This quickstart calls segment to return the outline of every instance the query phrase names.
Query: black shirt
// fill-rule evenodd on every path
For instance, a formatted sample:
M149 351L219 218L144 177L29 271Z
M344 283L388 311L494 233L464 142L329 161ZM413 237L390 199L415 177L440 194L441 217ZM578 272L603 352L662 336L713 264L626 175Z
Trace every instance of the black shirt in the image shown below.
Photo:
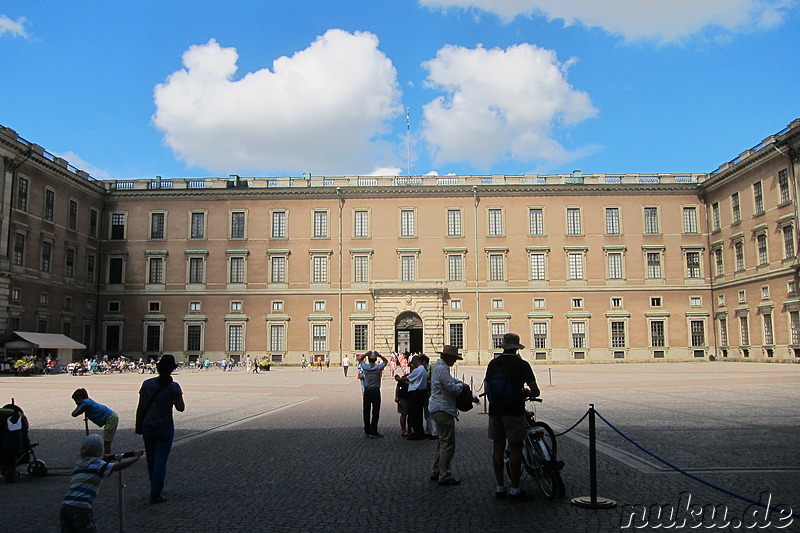
M512 407L506 412L497 412L498 408L494 408L491 401L489 403L489 415L520 415L525 413L525 396L523 392L526 383L535 382L535 378L530 364L515 353L500 353L488 364L485 379L485 383L490 381L495 370L502 367L506 369L506 373L509 379L513 393Z

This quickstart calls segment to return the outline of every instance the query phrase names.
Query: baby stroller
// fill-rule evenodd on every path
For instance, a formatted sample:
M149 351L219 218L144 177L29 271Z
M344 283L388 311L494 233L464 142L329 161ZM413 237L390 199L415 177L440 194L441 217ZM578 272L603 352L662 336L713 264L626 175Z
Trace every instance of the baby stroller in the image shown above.
M13 398L11 403L0 408L0 470L7 483L14 483L19 479L20 475L16 468L19 465L28 464L28 473L35 477L44 477L47 473L47 467L44 461L36 458L33 448L39 443L31 443L28 435L29 423L21 408L14 404Z

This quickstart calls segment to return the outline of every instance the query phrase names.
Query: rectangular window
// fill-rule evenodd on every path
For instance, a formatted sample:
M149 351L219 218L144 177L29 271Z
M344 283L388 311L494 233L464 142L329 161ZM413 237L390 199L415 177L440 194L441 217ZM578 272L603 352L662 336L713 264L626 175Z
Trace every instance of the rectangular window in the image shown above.
M233 284L239 284L244 283L245 277L245 261L244 257L230 257L230 273L229 282Z
M354 324L354 349L357 351L364 351L368 349L368 325L364 324Z
M612 297L611 300L611 306L614 308L621 308L622 306L623 301L621 297Z
M448 256L448 281L463 281L463 256L454 254Z
M190 239L205 239L205 213L201 212L192 212L191 215L191 220Z
M646 234L658 234L659 230L658 209L655 207L644 207L645 231Z
M200 312L201 310L201 302L199 301L190 301L189 304L189 311L192 312Z
M109 267L108 274L108 284L119 284L123 283L123 274L124 262L123 258L119 257L111 257L108 263Z
M125 238L125 229L126 215L123 213L113 213L111 216L110 238L118 240Z
M284 211L274 211L272 214L272 227L271 234L272 238L286 238L286 216L288 214Z
M146 352L156 352L160 351L161 345L161 327L158 325L146 325Z
M286 258L283 256L272 256L271 259L271 270L270 279L271 283L286 283Z
M734 224L741 222L741 210L740 206L739 193L732 193L731 199L732 215L732 220Z
M504 256L503 254L489 254L489 281L502 281L505 279Z
M367 301L365 300L358 300L355 302L355 306L356 310L363 311L367 310Z
M41 244L41 265L40 270L43 272L51 272L52 245L53 244L47 241L43 241Z
M26 178L18 177L17 198L17 209L21 211L27 211L28 199L28 191L29 183Z
M114 353L120 351L121 335L121 325L106 325L105 330L105 351Z
M163 284L163 258L159 257L153 257L149 259L149 266L148 283L153 284Z
M618 252L613 252L608 254L607 258L608 264L608 279L622 279L622 254Z
M533 325L533 341L534 349L547 349L547 322L535 322Z
M239 324L230 324L228 327L228 331L227 348L229 352L238 352L243 351L243 326Z
M327 350L327 326L323 324L314 324L312 327L312 351L323 351Z
M327 283L328 279L328 256L313 256L312 260L313 264L313 279L312 277L314 283Z
M717 249L714 251L716 270L716 276L724 276L724 270L723 253L722 249Z
M764 331L764 345L773 345L774 343L773 326L771 313L764 313L762 316Z
M531 267L531 280L546 280L545 257L545 253L534 253L530 255Z
M719 324L720 342L721 346L728 346L728 337L727 318L719 318L718 323Z
M790 329L791 343L795 345L800 344L800 311L790 311L789 315L790 321Z
M544 233L543 208L530 208L529 211L529 217L530 235L543 235Z
M661 279L662 275L661 268L661 252L649 252L646 254L647 258L647 270L649 279Z
M457 347L460 349L464 349L464 328L462 323L449 323L449 344Z
M572 348L582 349L586 347L586 322L571 322Z
M488 210L488 214L489 220L488 219L489 236L499 236L503 235L502 210L493 208Z
M401 281L415 281L415 261L416 257L412 255L401 256Z
M324 300L317 300L313 302L313 308L315 312L324 312L326 309L326 301Z
M491 323L492 343L493 349L502 349L503 337L506 332L506 327L505 323Z
M626 346L625 323L624 321L611 321L611 339L612 347L618 348Z
M784 169L778 172L779 198L779 203L781 204L788 203L791 199L789 183L788 178L787 169Z
M92 283L95 281L95 267L96 259L94 255L88 255L87 258L86 277L86 281Z
M89 225L89 237L97 237L98 223L98 219L99 215L97 210L91 209L90 208Z
M768 264L767 241L767 237L765 233L761 233L756 236L758 256L758 265L764 265Z
M567 235L582 235L581 217L581 213L579 208L567 208Z
M620 225L619 208L615 207L610 207L605 209L606 219L606 234L613 235L620 234Z
M75 200L70 200L68 210L68 228L74 230L77 228L78 204Z
M271 324L270 327L270 351L276 351L280 352L285 350L285 328L283 324Z
M401 237L411 237L415 236L415 210L401 210Z
M697 216L697 211L696 207L683 207L683 227L684 233L698 233Z
M660 320L654 320L650 322L650 327L651 347L665 347L665 325L664 321Z
M354 213L354 237L359 238L364 238L369 236L368 216L369 212L365 210L356 210Z
M687 278L701 278L700 253L701 252L691 251L686 253L686 258Z
M187 339L186 343L187 347L187 351L201 351L202 326L198 325L187 325Z
M20 233L14 233L14 242L12 260L12 264L20 266L24 265L25 243L25 235Z
M241 211L236 211L231 213L231 220L230 239L243 239L245 236L245 212Z
M721 229L720 209L718 201L712 204L712 215L713 231L717 231Z
M160 240L165 238L165 213L161 212L157 212L155 213L151 213L150 236L150 239Z
M584 253L569 253L568 256L569 280L584 280Z
M764 213L763 191L761 182L758 181L753 184L754 206L754 211L756 215Z
M455 310L462 309L462 301L459 299L452 299L450 302L450 308Z
M45 192L45 197L44 212L43 216L44 220L51 221L51 223L54 219L54 211L55 195L55 191L47 189Z
M740 333L741 343L744 347L749 345L749 329L748 320L747 316L740 316Z
M696 347L701 347L705 346L705 342L704 321L694 320L690 322L691 340L691 346Z
M795 258L795 245L793 231L793 226L787 225L782 228L783 237L784 245L784 258Z
M462 236L462 230L461 211L457 209L449 209L447 212L448 236Z
M314 211L313 216L313 237L318 238L328 238L328 211Z
M65 255L65 277L70 279L74 277L75 249L67 249Z
M745 271L744 252L744 247L743 242L739 241L734 244L734 248L736 264L736 271Z
M354 265L354 282L359 283L365 283L369 281L369 257L364 255L358 255L353 257Z
M284 309L284 302L280 300L274 300L276 301L272 301L272 310L276 312L282 312Z
M204 259L199 257L192 257L189 261L189 283L198 284L203 283L204 277Z

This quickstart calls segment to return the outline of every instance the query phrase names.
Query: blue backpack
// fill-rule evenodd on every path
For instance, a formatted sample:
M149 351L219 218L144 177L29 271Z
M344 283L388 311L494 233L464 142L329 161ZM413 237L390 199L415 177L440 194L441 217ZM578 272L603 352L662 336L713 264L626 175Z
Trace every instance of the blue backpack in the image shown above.
M493 372L490 378L485 381L486 392L490 405L490 409L502 412L511 409L513 405L514 392L509 377L507 367L498 367Z

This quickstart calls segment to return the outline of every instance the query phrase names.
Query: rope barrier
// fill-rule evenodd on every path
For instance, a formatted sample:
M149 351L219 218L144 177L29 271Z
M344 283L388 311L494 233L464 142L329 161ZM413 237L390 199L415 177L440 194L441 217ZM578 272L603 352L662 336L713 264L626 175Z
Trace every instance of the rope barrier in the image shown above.
M651 457L680 473L698 482L723 493L746 502L763 508L768 509L768 505L726 489L686 471L653 453L642 446L626 435L598 412L594 410L595 414L613 430L626 440ZM792 517L800 517L797 511L792 511ZM588 410L581 420L589 414Z
M571 431L575 428L589 415L590 411L586 410L588 411L574 424L571 427L566 430L559 433L555 433L553 436L558 437L562 436Z

